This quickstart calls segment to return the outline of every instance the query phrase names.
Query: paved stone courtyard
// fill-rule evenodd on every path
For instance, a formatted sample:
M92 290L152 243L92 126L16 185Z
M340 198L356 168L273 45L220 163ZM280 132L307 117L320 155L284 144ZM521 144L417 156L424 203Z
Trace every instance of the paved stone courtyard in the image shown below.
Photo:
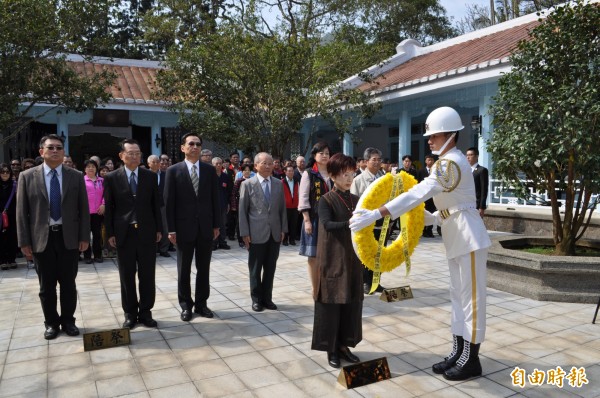
M218 397L418 397L600 397L600 325L591 325L595 305L539 302L491 289L488 290L488 330L481 351L483 377L464 382L449 382L431 372L431 366L450 350L448 275L441 238L423 239L412 257L412 273L405 279L403 267L382 276L382 284L388 288L410 284L415 299L386 304L376 296L365 297L363 316L363 340L353 351L363 360L386 356L392 372L392 379L347 391L336 381L339 371L328 367L325 353L311 351L313 308L305 258L297 256L297 247L282 247L277 269L273 298L280 310L256 313L251 310L247 272L247 252L237 247L229 251L219 250L213 254L209 307L216 313L213 319L195 317L190 323L179 320L175 259L157 257L157 299L153 314L159 325L158 330L139 326L131 332L131 345L84 353L81 336L69 337L62 332L56 340L44 341L42 312L39 301L37 275L22 263L17 270L1 271L0 279L0 397ZM77 280L79 299L76 318L82 333L120 327L123 321L118 273L115 263L110 259L101 264L80 264ZM536 370L551 374L559 365L568 376L572 367L583 368L588 383L572 388L566 376L562 388L544 381L539 386L526 379L523 388L513 385L511 374L517 367L523 369L526 378Z

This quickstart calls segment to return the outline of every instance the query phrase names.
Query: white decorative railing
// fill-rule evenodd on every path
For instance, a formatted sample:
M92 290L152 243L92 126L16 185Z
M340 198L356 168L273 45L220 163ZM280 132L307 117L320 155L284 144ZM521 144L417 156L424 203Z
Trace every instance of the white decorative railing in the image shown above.
M531 188L529 189L530 195L529 200L524 200L517 197L514 192L515 192L514 187L503 184L500 180L494 179L490 179L490 184L488 198L488 204L498 204L516 207L550 207L550 199L547 192L541 193ZM558 189L558 199L561 204L561 208L565 203L564 194ZM599 195L592 195L591 202L600 201Z

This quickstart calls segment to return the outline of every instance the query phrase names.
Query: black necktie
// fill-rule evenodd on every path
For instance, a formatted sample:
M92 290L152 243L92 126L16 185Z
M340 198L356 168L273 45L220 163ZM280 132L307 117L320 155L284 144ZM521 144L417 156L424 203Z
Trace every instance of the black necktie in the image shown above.
M129 180L131 190L133 195L136 196L137 190L137 183L135 173L132 172L130 176L130 182Z
M58 221L61 217L61 197L60 184L57 175L57 171L54 169L51 170L52 175L50 185L50 216L54 221Z

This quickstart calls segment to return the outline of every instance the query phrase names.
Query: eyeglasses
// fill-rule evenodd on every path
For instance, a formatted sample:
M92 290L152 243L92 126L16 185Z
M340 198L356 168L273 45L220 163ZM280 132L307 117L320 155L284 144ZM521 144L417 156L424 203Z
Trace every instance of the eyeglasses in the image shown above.
M138 157L142 155L142 153L140 152L125 152L126 155L130 157Z
M46 146L45 148L50 151L55 151L53 150L59 151L63 150L63 146Z
M0 174L10 174L10 170L2 170L1 169Z
M376 163L383 161L382 160L381 158L380 158L371 158L368 160Z
M193 146L200 147L202 146L201 142L187 142L188 146L193 147Z

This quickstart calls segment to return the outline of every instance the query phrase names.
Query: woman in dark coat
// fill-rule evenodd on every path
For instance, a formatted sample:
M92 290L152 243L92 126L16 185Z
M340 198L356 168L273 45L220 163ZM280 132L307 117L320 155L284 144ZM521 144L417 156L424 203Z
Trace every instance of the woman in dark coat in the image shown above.
M334 189L322 196L319 202L319 227L316 258L317 262L317 274L312 349L327 352L330 366L340 368L340 357L352 363L359 362L359 358L350 352L349 347L355 347L362 339L362 306L364 297L362 273L363 267L353 249L349 224L349 220L358 201L358 197L349 193L355 170L355 160L340 153L333 156L327 163L327 171L334 183Z
M10 166L3 162L0 166L0 213L6 211L8 218L8 227L4 224L0 229L0 269L5 270L12 268L17 268L16 259L16 254L18 249L17 245L16 220L16 186L17 182L13 179L13 174Z

